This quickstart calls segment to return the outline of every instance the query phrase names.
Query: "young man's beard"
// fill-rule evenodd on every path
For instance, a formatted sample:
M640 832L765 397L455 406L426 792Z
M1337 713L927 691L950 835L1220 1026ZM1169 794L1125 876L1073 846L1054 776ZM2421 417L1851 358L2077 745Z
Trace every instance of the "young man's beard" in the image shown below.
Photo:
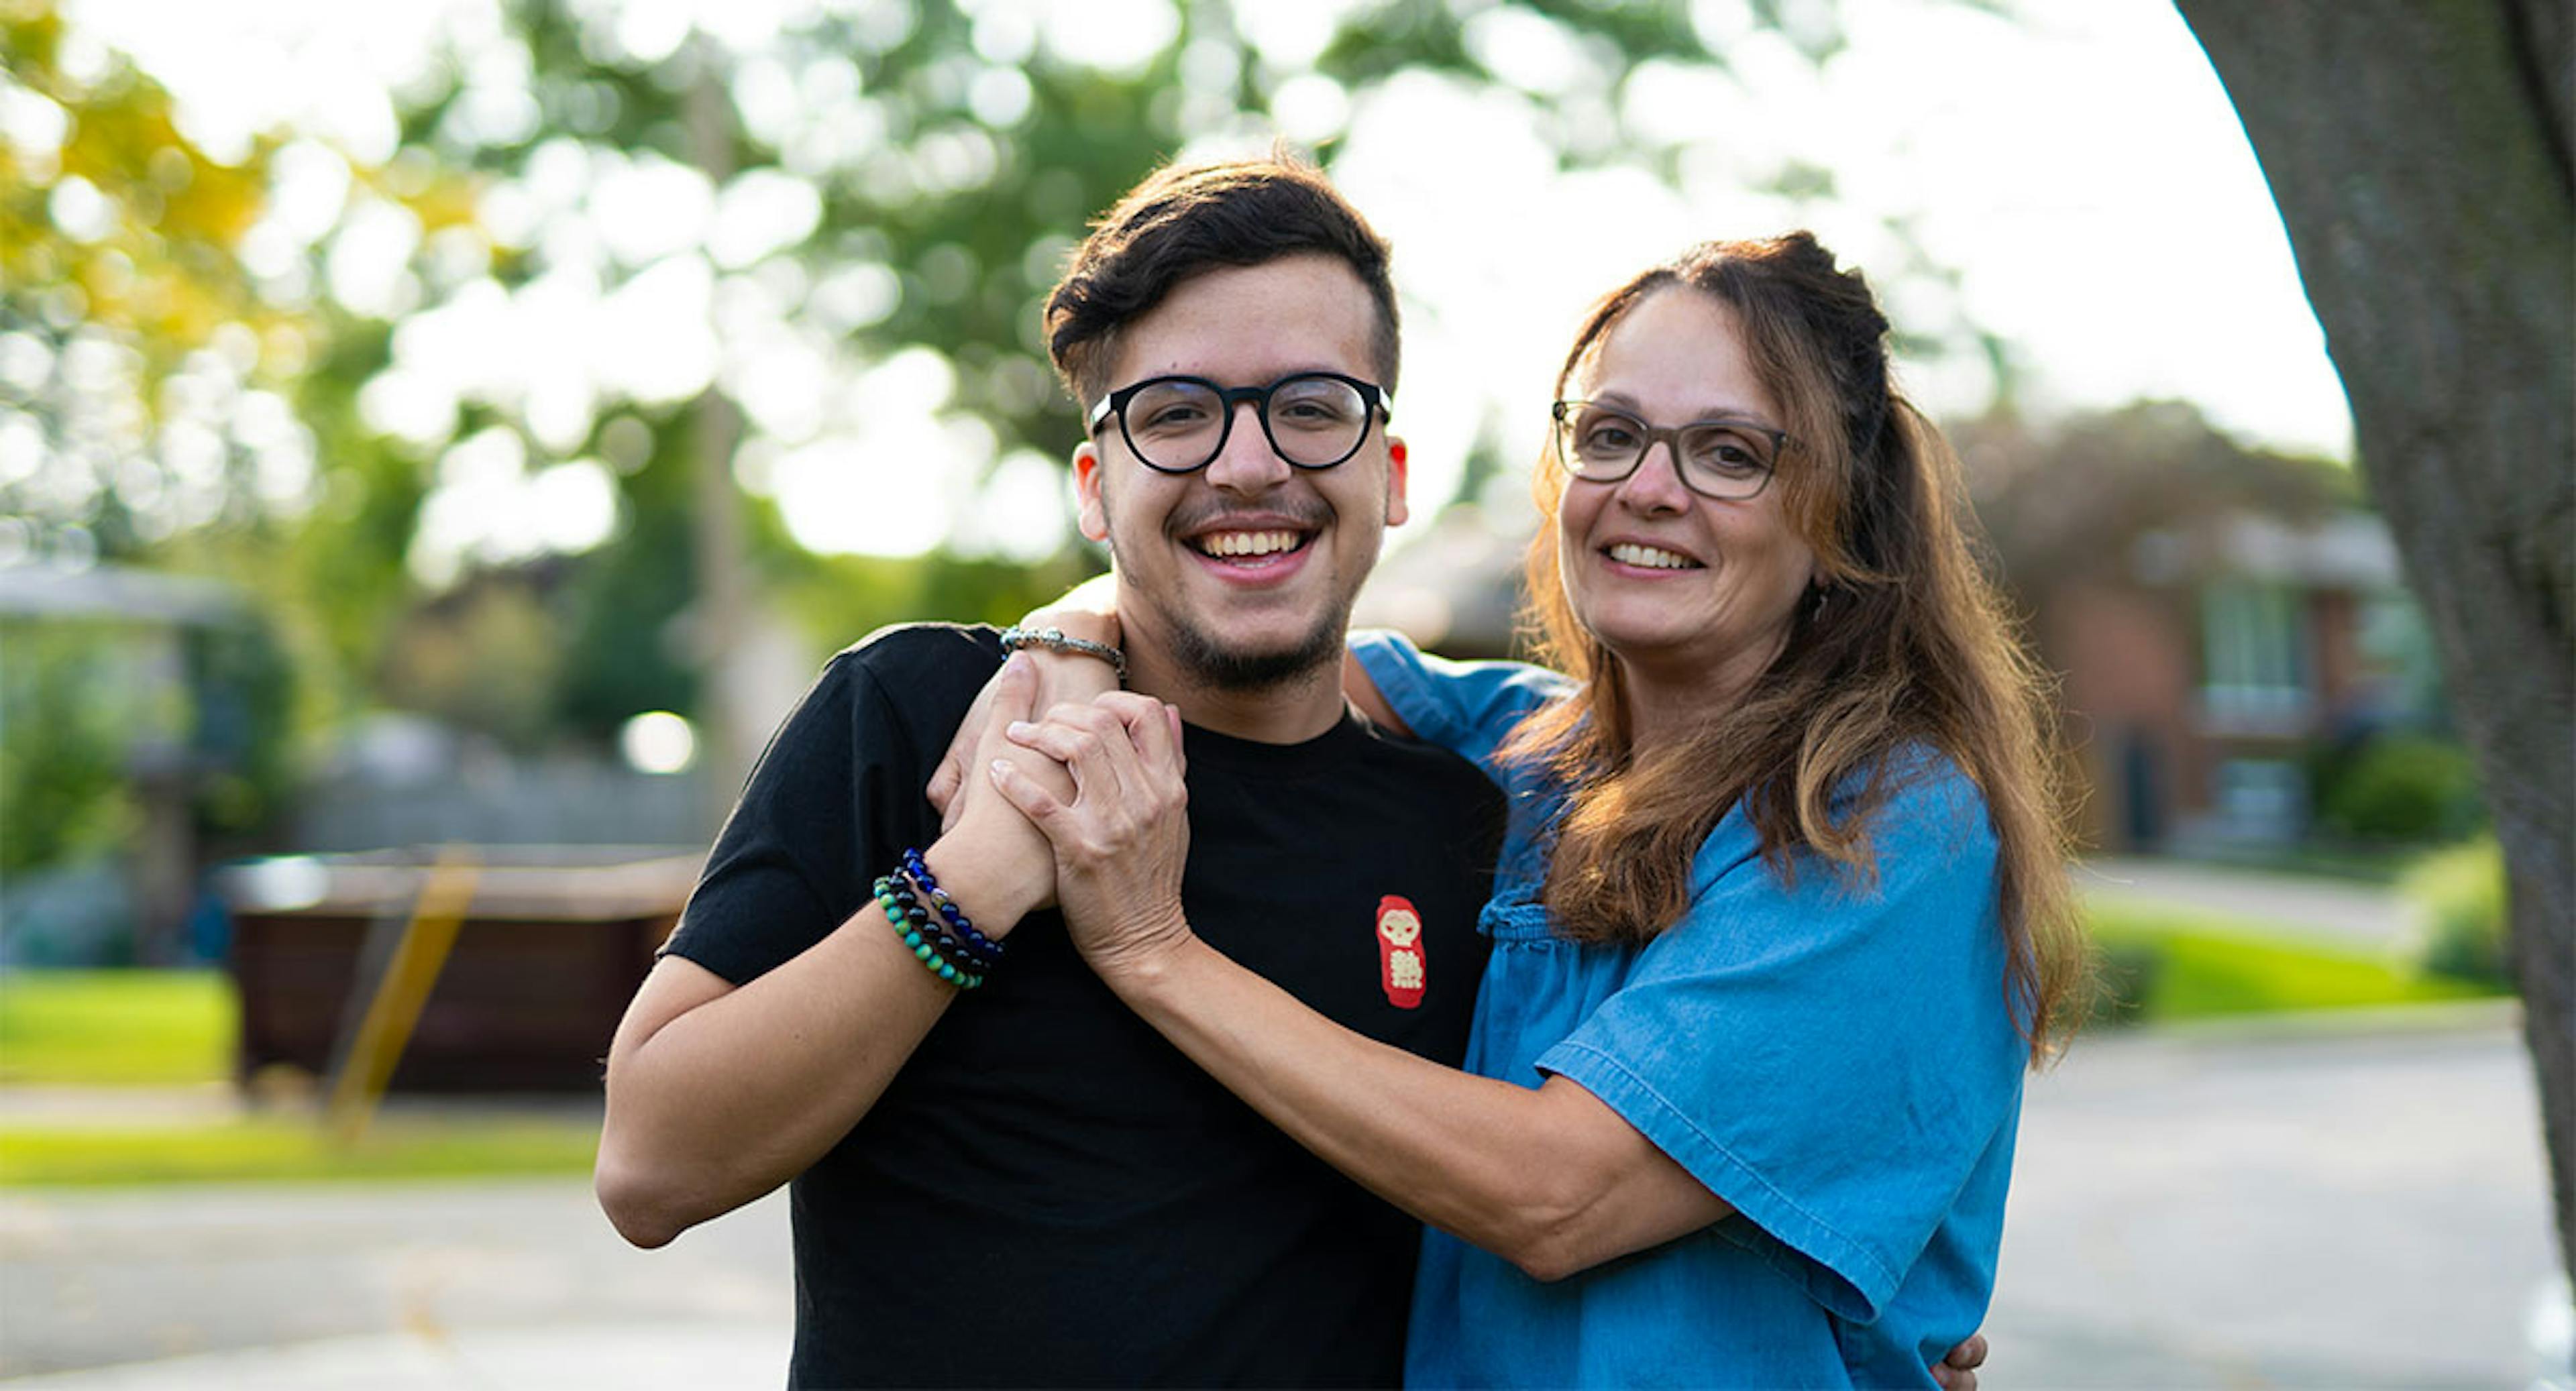
M1210 633L1184 619L1170 626L1171 657L1188 673L1211 688L1238 693L1259 693L1294 681L1340 659L1348 622L1347 606L1323 614L1314 629L1292 646L1272 651L1247 653L1229 649Z
M1338 673L1355 594L1329 605L1306 634L1286 647L1270 651L1246 652L1234 649L1190 615L1157 605L1170 646L1169 656L1188 676L1213 690L1255 695L1311 676L1322 668ZM1105 540L1115 564L1119 548L1114 530ZM1108 482L1102 479L1103 507L1108 508Z

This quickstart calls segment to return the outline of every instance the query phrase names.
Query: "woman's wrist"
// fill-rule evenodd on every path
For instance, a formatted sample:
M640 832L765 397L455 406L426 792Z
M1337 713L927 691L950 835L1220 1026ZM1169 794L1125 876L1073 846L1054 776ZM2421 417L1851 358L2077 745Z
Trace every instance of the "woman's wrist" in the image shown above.
M1121 998L1140 1008L1185 988L1188 975L1196 967L1198 954L1208 950L1176 905L1149 926L1121 930L1114 945L1086 945L1084 952L1086 962ZM1078 942L1088 935L1076 931Z
M1067 638L1115 648L1119 646L1122 634L1118 621L1114 615L1079 608L1052 607L1032 612L1022 619L1018 627L1023 630L1057 631Z
M1128 671L1125 653L1115 643L1115 625L1111 623L1107 641L1043 622L1040 616L1033 615L1030 619L1005 630L1001 636L1001 646L1006 653L1048 654L1058 658L1073 658L1104 663L1110 668L1117 683L1123 684ZM1033 655L1033 660L1046 661L1047 655ZM1062 668L1048 668L1050 677Z

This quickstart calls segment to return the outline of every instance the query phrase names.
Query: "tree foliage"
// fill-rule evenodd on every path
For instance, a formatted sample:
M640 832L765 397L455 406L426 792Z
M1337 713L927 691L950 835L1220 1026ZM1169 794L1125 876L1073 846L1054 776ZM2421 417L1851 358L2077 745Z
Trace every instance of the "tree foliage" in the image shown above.
M263 299L235 252L265 201L264 149L236 166L210 159L175 129L168 92L111 54L92 71L67 70L64 22L49 6L0 12L0 92L14 109L15 123L54 139L0 140L0 443L0 510L23 520L12 541L20 551L49 539L26 524L80 529L67 543L90 554L130 555L187 527L234 516L259 493L253 455L227 436L247 404L252 428L292 426L280 400L260 388L283 375L262 358L293 359L302 335L298 316Z
M2078 414L2042 427L2004 410L1952 427L1948 434L1963 458L1976 511L2006 581L2025 595L2045 594L2072 580L2130 579L2142 537L2201 532L2230 518L2249 515L2295 523L2315 523L2364 505L2351 470L2329 461L2245 446L2209 425L2196 408L2182 402L2143 402L2113 410Z

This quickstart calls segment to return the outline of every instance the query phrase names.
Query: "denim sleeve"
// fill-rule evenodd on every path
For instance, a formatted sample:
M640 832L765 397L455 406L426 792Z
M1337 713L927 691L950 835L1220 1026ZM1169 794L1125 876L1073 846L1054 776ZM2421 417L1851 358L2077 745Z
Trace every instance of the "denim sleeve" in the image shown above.
M2005 945L1994 909L1995 842L1977 789L1945 763L1892 794L1872 823L1876 874L1856 879L1805 856L1786 880L1763 860L1740 808L1717 827L1694 865L1694 903L1683 920L1646 946L1628 980L1537 1066L1583 1084L1739 1212L1718 1231L1771 1258L1833 1312L1864 1323L1879 1316L1993 1145L2015 1126L2027 1052L2005 995Z
M1389 703L1418 737L1447 748L1493 772L1492 753L1525 715L1570 690L1571 683L1560 674L1528 664L1502 661L1462 662L1423 654L1405 637L1385 630L1355 632L1350 641L1351 650Z

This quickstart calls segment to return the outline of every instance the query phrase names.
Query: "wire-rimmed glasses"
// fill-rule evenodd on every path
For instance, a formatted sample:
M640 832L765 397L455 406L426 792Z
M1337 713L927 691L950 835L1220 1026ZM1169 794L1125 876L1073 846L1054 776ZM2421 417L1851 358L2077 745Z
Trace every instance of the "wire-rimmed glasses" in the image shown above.
M1616 482L1631 476L1655 442L1667 444L1680 480L1690 491L1716 500L1744 500L1758 495L1767 484L1790 437L1783 431L1747 419L1720 417L1669 427L1652 426L1627 411L1597 402L1560 399L1551 408L1558 431L1557 458L1573 476L1592 482Z

